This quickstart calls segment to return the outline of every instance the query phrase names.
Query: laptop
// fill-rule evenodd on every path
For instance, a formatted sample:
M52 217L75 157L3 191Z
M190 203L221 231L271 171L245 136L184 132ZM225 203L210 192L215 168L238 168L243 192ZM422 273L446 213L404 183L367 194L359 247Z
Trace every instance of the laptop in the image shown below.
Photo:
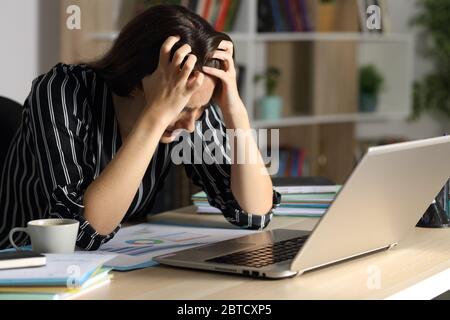
M300 275L305 272L370 253L391 248L412 231L423 214L450 177L450 136L394 144L370 148L348 179L325 214L321 218L312 231L281 229L257 232L241 237L206 245L156 257L156 261L164 265L238 274L248 276L278 279Z

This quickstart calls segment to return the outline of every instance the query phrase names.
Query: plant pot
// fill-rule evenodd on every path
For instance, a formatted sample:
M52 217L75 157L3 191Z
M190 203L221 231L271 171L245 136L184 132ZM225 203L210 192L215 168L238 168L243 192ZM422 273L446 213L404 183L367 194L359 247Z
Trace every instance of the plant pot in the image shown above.
M282 98L279 96L268 96L261 98L261 99L259 103L259 118L265 120L270 120L277 119L281 118L282 112Z
M374 94L362 93L360 93L359 100L359 108L360 112L375 112L378 102L378 96Z

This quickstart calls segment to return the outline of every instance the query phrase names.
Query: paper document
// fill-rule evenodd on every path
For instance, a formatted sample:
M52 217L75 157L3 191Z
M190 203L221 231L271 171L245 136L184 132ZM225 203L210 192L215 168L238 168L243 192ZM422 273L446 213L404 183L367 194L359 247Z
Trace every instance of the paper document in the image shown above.
M145 223L134 226L124 228L119 231L113 239L101 246L100 251L106 253L113 253L118 254L115 258L105 263L105 267L109 267L115 270L124 271L152 266L158 264L151 259L156 256L173 252L189 248L243 236L256 231L237 229L227 229L209 228L176 226L172 226L150 223Z
M27 268L0 270L0 286L8 285L13 286L31 286L40 285L47 286L51 285L56 286L67 286L74 287L81 286L91 275L94 272L107 261L115 257L117 254L98 254L86 252L76 252L72 254L46 254L47 262L46 266Z

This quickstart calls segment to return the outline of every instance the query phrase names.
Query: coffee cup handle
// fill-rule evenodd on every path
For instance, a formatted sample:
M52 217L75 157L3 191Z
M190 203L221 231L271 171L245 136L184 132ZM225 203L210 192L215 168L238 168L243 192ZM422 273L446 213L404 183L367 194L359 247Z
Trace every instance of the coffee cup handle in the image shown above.
M16 232L24 232L28 234L29 236L27 228L19 227L15 228L13 228L9 233L9 240L11 244L16 250L21 251L21 250L15 243L13 239L13 234Z

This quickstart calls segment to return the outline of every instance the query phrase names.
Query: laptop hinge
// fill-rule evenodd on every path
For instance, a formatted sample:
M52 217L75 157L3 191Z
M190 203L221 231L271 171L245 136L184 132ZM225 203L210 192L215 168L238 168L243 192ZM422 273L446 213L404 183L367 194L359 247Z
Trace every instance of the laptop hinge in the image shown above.
M395 243L391 244L388 248L388 250L392 249L397 246L398 243Z

